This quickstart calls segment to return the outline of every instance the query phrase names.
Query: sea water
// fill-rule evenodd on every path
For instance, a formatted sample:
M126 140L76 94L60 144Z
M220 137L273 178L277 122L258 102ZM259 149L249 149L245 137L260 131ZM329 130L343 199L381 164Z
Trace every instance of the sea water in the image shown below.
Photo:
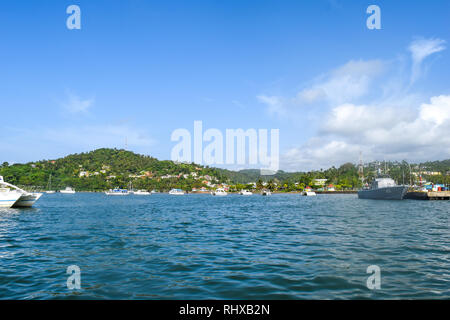
M356 195L319 195L315 197L303 197L298 194L275 194L265 197L257 195L246 197L235 195L216 197L205 194L178 196L166 195L109 197L103 194L79 193L74 195L45 194L32 209L0 209L0 299L362 299L450 299L450 256L449 201L383 201L358 199ZM77 266L79 270L80 289L68 288L68 266ZM367 284L372 274L366 272L369 266L379 266L380 289L372 289Z

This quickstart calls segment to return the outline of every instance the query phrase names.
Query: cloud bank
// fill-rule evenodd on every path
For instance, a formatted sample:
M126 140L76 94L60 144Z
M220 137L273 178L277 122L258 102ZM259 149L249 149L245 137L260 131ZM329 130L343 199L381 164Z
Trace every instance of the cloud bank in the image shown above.
M281 167L286 170L307 170L323 168L348 162L357 162L360 150L366 160L398 160L421 161L450 158L450 93L431 96L417 94L417 89L412 86L422 74L424 60L433 54L445 50L445 41L440 39L421 39L412 41L408 47L410 54L409 60L411 67L408 74L403 70L401 60L352 60L313 80L311 84L305 87L294 97L271 96L261 95L257 99L265 105L270 114L284 115L288 117L299 110L312 110L311 113L322 111L316 132L303 145L290 147L281 157Z

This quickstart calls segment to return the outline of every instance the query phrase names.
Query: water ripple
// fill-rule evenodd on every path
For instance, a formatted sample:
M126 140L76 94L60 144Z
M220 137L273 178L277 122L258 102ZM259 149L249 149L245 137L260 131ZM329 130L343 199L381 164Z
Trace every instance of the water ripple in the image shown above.
M136 196L109 198L101 194L78 194L71 196L44 195L35 208L27 210L0 209L0 298L5 299L400 299L450 299L450 243L448 202L359 200L353 195L320 195L314 198L306 198L295 194L243 197L233 195L219 198L206 195L190 195L177 198L162 194L143 197ZM66 267L74 264L81 268L81 290L69 291L66 286ZM381 269L381 289L373 291L366 287L368 265L378 265Z

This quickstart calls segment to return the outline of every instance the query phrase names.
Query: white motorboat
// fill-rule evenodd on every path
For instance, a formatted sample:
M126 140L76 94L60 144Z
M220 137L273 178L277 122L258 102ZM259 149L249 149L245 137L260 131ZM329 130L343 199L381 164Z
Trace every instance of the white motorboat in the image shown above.
M0 208L11 208L17 201L21 196L22 195L14 190L13 191L8 188L0 188Z
M246 196L254 195L253 194L251 191L247 190L243 190L238 194Z
M313 191L303 191L302 194L304 196L316 196L316 193Z
M110 189L110 190L105 192L106 195L111 196L125 196L130 194L130 192L126 189L121 189L117 188L115 189Z
M134 194L135 195L151 195L151 193L145 190L137 190L139 191L135 191Z
M262 190L261 193L262 196L268 196L272 194L270 190Z
M172 195L183 195L186 193L183 190L179 189L173 189L169 191L169 194Z
M27 192L23 194L22 195L13 206L14 207L31 207L39 200L42 195L42 193L29 193Z
M226 196L228 194L223 188L219 188L211 192L212 195L217 196Z
M75 194L76 192L75 190L70 187L66 187L64 190L60 190L60 193L65 194Z
M2 202L4 202L5 207L29 207L33 206L36 201L42 196L42 193L34 193L28 192L18 187L4 181L3 177L0 176L0 189L0 193L3 193L3 196L0 200L5 200L5 201L0 201L0 206L2 206ZM18 198L11 204L11 202L16 196L18 194Z

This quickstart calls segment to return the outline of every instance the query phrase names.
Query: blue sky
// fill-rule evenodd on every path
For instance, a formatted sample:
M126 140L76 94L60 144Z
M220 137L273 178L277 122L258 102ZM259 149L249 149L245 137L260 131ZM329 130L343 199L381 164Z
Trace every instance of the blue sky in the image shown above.
M205 129L250 128L280 129L280 168L288 171L313 169L357 161L361 150L366 160L383 159L418 161L450 158L450 58L447 48L450 37L450 1L444 1L245 1L18 1L2 1L0 8L0 106L2 117L1 161L22 162L53 158L103 147L125 147L125 137L130 150L168 160L174 143L169 138L177 127L192 130L194 120L202 120ZM71 3L81 7L81 30L68 30L66 9ZM381 30L368 30L366 8L373 3L381 8Z

